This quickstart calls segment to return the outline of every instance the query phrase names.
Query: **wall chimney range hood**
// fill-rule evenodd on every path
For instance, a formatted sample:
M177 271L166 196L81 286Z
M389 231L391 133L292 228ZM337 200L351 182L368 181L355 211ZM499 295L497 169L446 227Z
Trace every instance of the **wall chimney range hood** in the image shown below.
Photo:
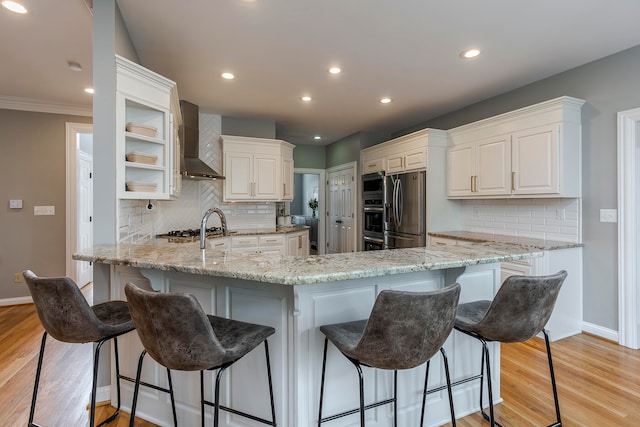
M186 101L181 100L180 105L183 121L179 131L182 144L181 153L181 161L180 170L183 177L194 179L222 179L226 178L214 170L199 157L199 106Z

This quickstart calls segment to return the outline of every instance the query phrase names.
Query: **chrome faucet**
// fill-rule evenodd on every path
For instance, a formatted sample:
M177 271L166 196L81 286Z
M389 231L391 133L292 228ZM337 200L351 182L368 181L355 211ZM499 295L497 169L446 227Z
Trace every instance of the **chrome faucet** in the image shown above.
M200 248L205 250L206 231L206 227L209 216L213 213L215 213L220 217L221 225L223 236L227 236L227 227L226 218L222 210L218 208L210 208L204 215L201 222L200 235Z

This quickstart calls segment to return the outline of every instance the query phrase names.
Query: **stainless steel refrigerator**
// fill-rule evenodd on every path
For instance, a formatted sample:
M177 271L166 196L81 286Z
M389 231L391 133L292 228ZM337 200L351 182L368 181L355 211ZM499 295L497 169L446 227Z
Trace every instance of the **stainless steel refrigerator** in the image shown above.
M425 246L426 240L426 171L391 174L386 176L385 194L384 203L385 208L384 249L404 248Z

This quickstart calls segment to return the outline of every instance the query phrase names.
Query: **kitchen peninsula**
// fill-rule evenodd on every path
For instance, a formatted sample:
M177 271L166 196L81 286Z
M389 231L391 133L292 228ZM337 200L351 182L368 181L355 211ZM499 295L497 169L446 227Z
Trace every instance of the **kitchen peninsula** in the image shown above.
M111 299L124 299L123 287L128 282L149 284L159 292L189 292L196 296L207 313L276 327L276 334L269 338L278 424L284 426L308 426L316 423L323 341L320 325L367 318L379 291L389 288L416 291L438 289L456 281L462 284L461 302L492 297L500 285L500 262L539 257L543 254L539 249L504 243L478 243L447 247L428 247L305 257L239 253L207 249L201 252L197 243L173 244L162 240L146 245L101 245L74 255L74 259L99 263L110 275ZM263 416L269 413L268 399L246 398L267 387L263 353L253 352L231 368L232 381L223 382L223 399L226 404ZM324 411L329 414L357 407L357 377L348 362L331 347L328 359ZM424 373L424 366L399 373L399 426L418 425ZM454 332L445 344L454 381L479 373L480 347L465 336ZM193 426L199 422L198 373L175 372L174 379L179 420ZM161 425L171 420L171 407L165 394L142 387L137 415ZM389 397L392 387L392 375L384 371L366 369L366 404ZM120 338L120 364L123 375L134 376L137 358L142 347L133 332ZM457 417L477 411L478 381L458 386L454 392ZM430 394L427 406L428 425L439 425L448 421L449 409L445 390ZM391 409L388 405L367 411L368 425L385 426L391 423ZM143 381L166 386L166 371L157 365L148 362L143 371ZM430 388L438 387L445 381L438 354L431 365ZM222 412L221 425L254 425L231 414ZM123 409L129 410L132 393L132 385L123 383ZM495 396L499 396L499 368L494 373ZM353 423L351 416L332 422L337 426ZM499 359L499 346L493 344L492 358ZM210 396L212 386L210 375L207 381L205 395Z

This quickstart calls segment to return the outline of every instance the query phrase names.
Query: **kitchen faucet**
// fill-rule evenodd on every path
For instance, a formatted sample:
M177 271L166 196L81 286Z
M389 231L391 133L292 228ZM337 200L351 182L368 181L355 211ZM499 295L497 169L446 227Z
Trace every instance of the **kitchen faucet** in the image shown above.
M223 236L227 236L227 227L226 218L222 210L218 208L210 208L204 215L201 222L200 235L200 248L205 250L206 230L207 220L212 213L215 213L220 217L221 225Z

